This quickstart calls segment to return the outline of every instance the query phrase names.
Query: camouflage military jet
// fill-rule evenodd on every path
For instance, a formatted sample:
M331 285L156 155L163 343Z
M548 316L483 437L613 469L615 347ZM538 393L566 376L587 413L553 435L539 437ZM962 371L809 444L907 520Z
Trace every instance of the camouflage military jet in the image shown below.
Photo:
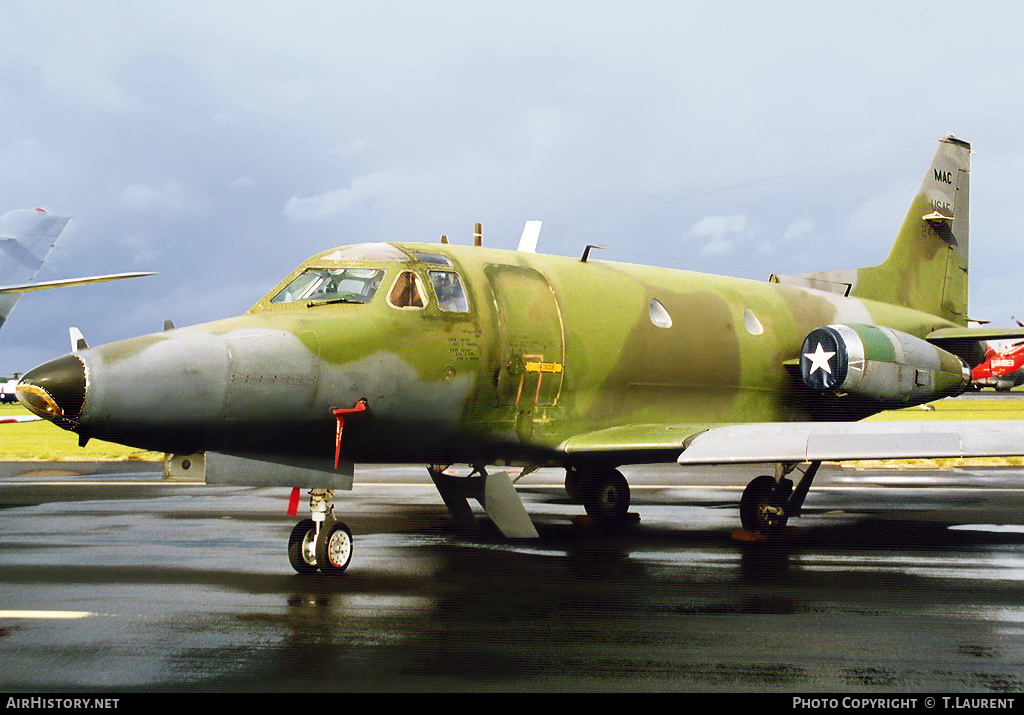
M963 391L970 385L970 366L984 358L983 340L1008 335L967 329L969 145L951 135L942 139L886 261L876 267L752 281L659 268L535 254L536 224L519 251L428 243L368 243L331 249L306 260L243 316L87 348L40 366L23 377L16 392L27 408L80 435L178 455L206 452L206 482L308 488L312 517L296 524L287 550L296 571L344 571L352 555L352 532L334 516L333 491L351 488L354 462L424 463L454 516L472 515L466 497L477 498L506 536L537 536L507 473L486 470L490 465L557 466L567 470L566 487L598 519L623 518L629 506L629 486L617 467L633 463L777 462L776 475L754 478L743 494L739 511L745 528L768 531L797 514L822 459L1020 453L1024 432L1015 425L979 430L968 424L871 424L857 421L885 409L922 403ZM443 470L454 463L474 465L471 477L450 477ZM796 489L787 474L808 464Z

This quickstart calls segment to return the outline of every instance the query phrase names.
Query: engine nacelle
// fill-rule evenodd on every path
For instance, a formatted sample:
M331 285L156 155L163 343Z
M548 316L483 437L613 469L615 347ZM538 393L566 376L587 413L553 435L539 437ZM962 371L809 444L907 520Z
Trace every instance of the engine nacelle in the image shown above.
M971 383L971 369L958 357L921 339L893 329L867 324L837 325L818 328L811 332L804 341L800 359L801 375L806 384L816 390L854 394L882 401L919 403L962 393Z

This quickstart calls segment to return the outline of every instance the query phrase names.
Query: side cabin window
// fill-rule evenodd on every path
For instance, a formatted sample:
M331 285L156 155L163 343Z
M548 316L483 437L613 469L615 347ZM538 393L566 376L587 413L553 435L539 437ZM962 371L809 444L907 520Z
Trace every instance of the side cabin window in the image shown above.
M418 276L413 271L403 271L398 276L390 292L388 300L391 305L400 308L422 308L426 305L425 290Z
M662 328L670 328L672 325L672 320L670 315L664 306L659 300L652 298L649 304L649 316L652 323L656 326Z
M743 314L745 329L752 335L761 335L764 331L763 326L758 318L750 308L745 308Z
M374 296L379 287L384 274L384 270L365 268L321 268L308 268L294 279L281 291L271 299L271 303L285 303L299 301L324 302L368 303Z
M452 271L436 270L430 270L429 275L440 310L447 312L465 313L469 311L468 299L461 280L458 274Z

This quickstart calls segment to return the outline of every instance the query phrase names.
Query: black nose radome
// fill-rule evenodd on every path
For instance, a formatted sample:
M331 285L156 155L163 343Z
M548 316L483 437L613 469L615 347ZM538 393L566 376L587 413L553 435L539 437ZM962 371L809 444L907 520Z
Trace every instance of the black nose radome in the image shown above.
M48 420L75 420L80 416L85 397L86 387L86 376L84 364L80 358L74 355L67 355L35 368L23 376L16 388L17 399L28 409L35 414Z

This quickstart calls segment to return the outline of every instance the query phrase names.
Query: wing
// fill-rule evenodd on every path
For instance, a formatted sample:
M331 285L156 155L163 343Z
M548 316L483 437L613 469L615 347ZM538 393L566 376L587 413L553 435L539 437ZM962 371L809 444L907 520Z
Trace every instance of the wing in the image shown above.
M933 421L929 422L822 422L719 424L631 424L577 435L559 445L559 451L576 456L594 455L622 463L673 461L686 465L927 458L1001 457L1024 455L1024 421Z
M569 455L599 455L603 458L613 458L620 463L636 463L674 461L688 440L711 429L721 427L721 423L711 424L670 424L652 423L622 425L577 435L561 443L557 449Z
M950 421L946 422L852 422L766 423L720 426L689 438L677 460L680 464L711 464L734 463L828 461L879 459L994 457L1024 455L1024 421Z

